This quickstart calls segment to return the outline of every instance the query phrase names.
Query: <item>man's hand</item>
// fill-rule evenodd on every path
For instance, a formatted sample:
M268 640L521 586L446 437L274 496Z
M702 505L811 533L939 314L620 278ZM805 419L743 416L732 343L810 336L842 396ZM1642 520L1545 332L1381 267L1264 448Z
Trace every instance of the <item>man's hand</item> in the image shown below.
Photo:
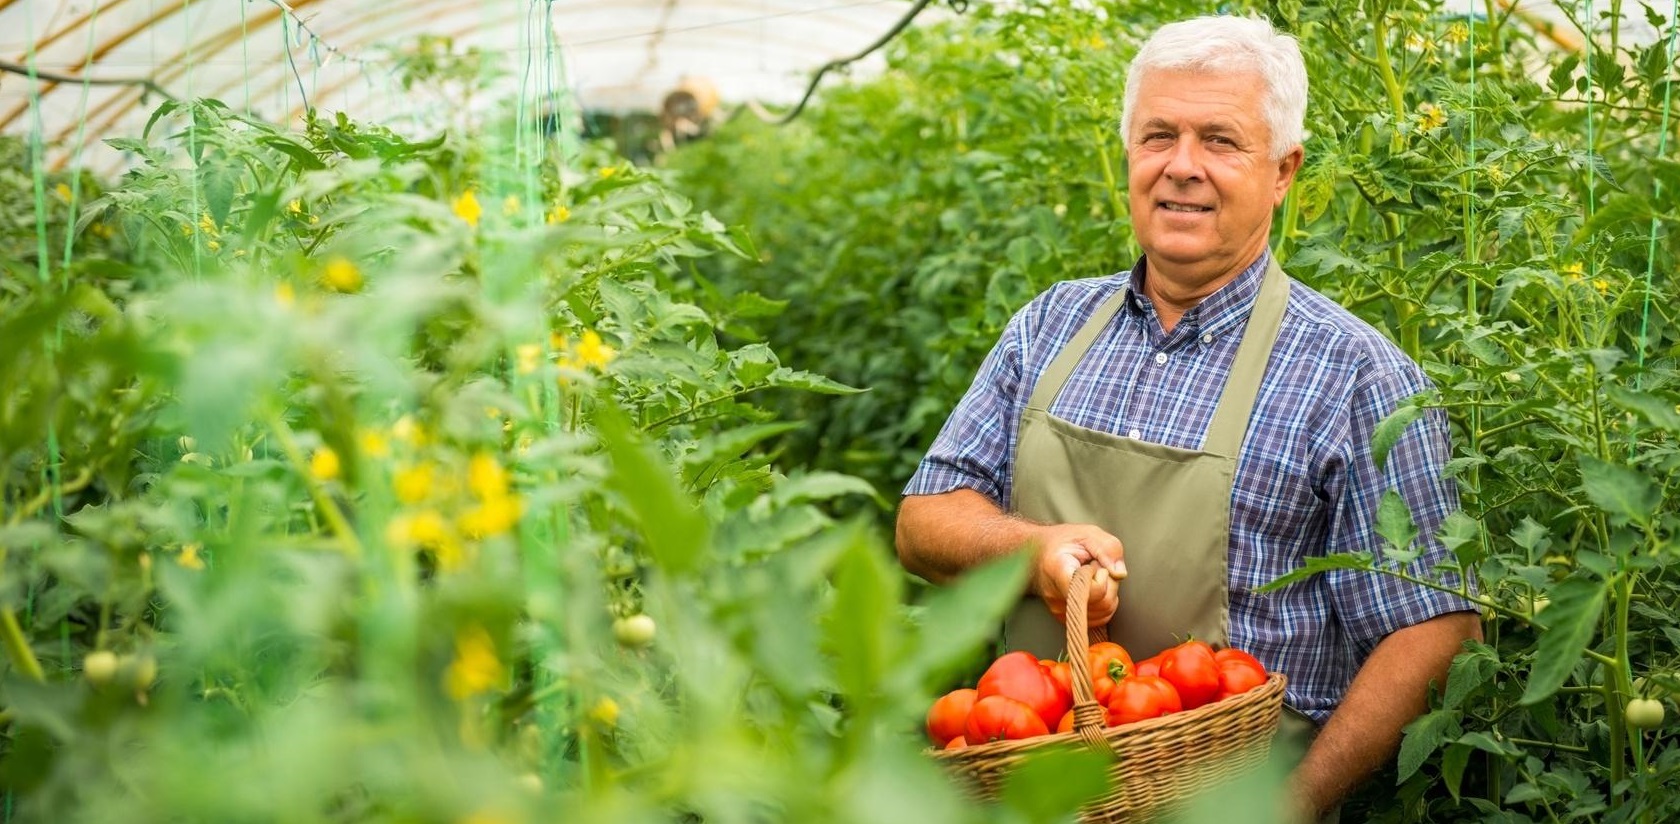
M1032 580L1032 590L1042 598L1053 615L1065 622L1067 592L1073 576L1082 565L1096 563L1087 600L1086 626L1106 625L1118 609L1118 581L1126 576L1122 544L1117 538L1096 526L1088 524L1041 525L1032 537L1037 551Z
M1100 567L1093 580L1088 601L1087 620L1090 625L1109 622L1118 607L1118 579L1127 576L1120 540L1096 526L1087 524L1045 525L1007 514L996 503L972 489L959 489L946 493L905 498L898 516L896 542L899 558L907 570L936 583L945 583L978 564L1026 549L1036 554L1030 581L1031 591L1043 598L1053 614L1061 618L1066 610L1066 593L1073 574L1082 564L1094 562Z

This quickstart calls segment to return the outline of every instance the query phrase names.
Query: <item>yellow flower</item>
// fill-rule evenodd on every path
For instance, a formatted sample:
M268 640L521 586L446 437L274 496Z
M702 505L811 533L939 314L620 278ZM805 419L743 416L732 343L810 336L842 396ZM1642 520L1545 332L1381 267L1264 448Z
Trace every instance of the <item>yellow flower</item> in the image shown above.
M66 201L71 200L73 193L70 187L66 184L61 182L55 186L55 191L59 197Z
M1495 163L1487 167L1485 171L1488 178L1491 182L1497 186L1505 181L1507 177L1506 172L1500 164Z
M198 225L200 230L205 234L213 237L220 236L216 225L208 213L204 213L201 217Z
M1469 30L1467 25L1462 22L1455 22L1447 29L1442 38L1444 42L1450 45L1456 45L1467 41L1469 34Z
M458 520L458 525L463 533L474 538L482 538L505 534L516 525L521 514L521 503L516 496L504 495L485 499L482 504L469 508Z
M312 477L319 481L329 481L340 477L341 465L339 457L334 450L329 447L323 446L312 455L310 462L309 471Z
M281 282L275 287L274 296L277 303L283 308L291 308L295 303L295 290L289 282Z
M478 225L482 213L482 209L473 191L469 190L451 201L451 208L455 215L475 229Z
M1592 279L1592 287L1602 295L1607 294L1609 287L1609 283L1607 279L1601 277Z
M611 167L603 167L598 170L598 174L601 179L608 179L616 175L619 170L616 166Z
M591 366L597 368L603 368L612 360L616 353L614 349L604 344L599 335L594 330L585 330L577 348L577 362L583 366Z
M1562 271L1570 282L1579 281L1583 276L1584 270L1583 265L1579 262L1572 262L1564 266Z
M181 551L177 559L177 563L184 568L195 570L201 570L206 566L199 554L202 548L200 543L189 543L182 546Z
M504 667L497 657L494 641L481 626L472 625L457 632L455 640L455 656L445 674L444 683L447 693L458 701L492 690L504 682L506 675Z
M210 251L215 252L220 250L221 246L220 242L216 240L209 240L207 243L207 247Z
M373 458L384 458L390 455L390 442L382 432L372 429L362 429L358 434L358 445L361 451L365 456Z
M436 547L448 543L452 538L447 521L435 510L428 509L410 514L404 514L393 517L387 525L386 538L389 543L403 547Z
M1420 119L1416 130L1421 133L1431 131L1445 125L1447 121L1446 113L1439 107L1431 103L1426 102L1419 104L1418 109Z
M507 473L491 455L481 452L473 456L469 462L467 477L468 489L481 500L489 500L505 496L509 488Z
M610 728L615 727L620 713L620 706L610 697L602 696L589 711L589 717L603 727Z
M1107 45L1103 38L1097 35L1092 35L1088 42L1089 47L1093 50L1098 50L1102 49Z
M564 336L557 332L551 332L549 340L550 348L557 352L564 352L568 347L568 341Z
M533 374L538 368L541 362L542 354L541 346L537 344L523 344L516 347L517 361L517 373L523 375Z
M545 215L545 223L552 224L562 222L566 220L570 217L571 213L567 206L557 204Z
M515 215L520 211L521 205L520 199L515 195L508 195L504 200L502 206L502 211L505 216L511 216Z
M286 209L289 214L298 215L303 212L301 201L298 199L293 199L288 202Z
M514 824L521 819L509 816L500 811L492 809L482 809L472 813L465 818L459 820L458 824Z
M359 291L363 282L362 276L356 264L344 257L335 255L328 260L323 271L322 278L326 285L335 291L343 293L353 293Z
M392 425L392 435L400 441L415 446L423 445L426 441L426 434L423 427L411 416L404 414Z
M434 489L435 475L435 465L430 462L424 462L416 465L400 467L394 474L392 483L397 498L404 503L417 503L429 497Z

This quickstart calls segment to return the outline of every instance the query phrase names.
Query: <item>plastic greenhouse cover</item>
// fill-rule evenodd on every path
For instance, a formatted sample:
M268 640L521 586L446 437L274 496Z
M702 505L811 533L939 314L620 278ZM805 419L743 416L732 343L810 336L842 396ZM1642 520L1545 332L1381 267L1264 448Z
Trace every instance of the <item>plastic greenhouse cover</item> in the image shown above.
M794 103L822 63L859 52L891 29L914 5L906 0L211 0L0 0L0 60L38 75L0 74L0 133L34 135L47 145L52 167L79 163L104 172L122 168L125 159L100 142L107 137L137 135L163 96L216 98L273 122L295 123L309 105L420 132L470 120L475 109L518 97L548 110L609 112L654 111L678 86L702 77L724 102ZM474 47L486 56L469 96L462 84L403 84L400 66L422 36L450 38L457 53ZM1518 0L1518 16L1562 49L1578 50L1581 40L1551 0ZM1625 9L1624 38L1645 41L1657 37L1638 8ZM1482 0L1449 0L1447 14L1482 14ZM950 13L945 0L937 0L916 19L918 24ZM853 67L853 77L879 69L879 53Z
M541 105L577 107L599 112L653 111L684 81L704 77L724 100L787 104L799 100L813 72L825 62L858 53L891 29L914 5L904 0L336 0L0 0L0 60L42 75L0 74L0 132L40 135L55 167L78 161L103 171L122 167L122 158L99 142L105 137L137 135L163 97L214 97L272 122L295 122L309 105L391 125L427 128L463 118L461 88L404 88L399 61L424 36L450 38L457 53L476 48L487 56L470 99L475 106L490 105L517 95ZM948 12L937 2L916 18L920 22ZM878 53L856 67L864 73L880 66ZM148 79L154 86L101 81Z

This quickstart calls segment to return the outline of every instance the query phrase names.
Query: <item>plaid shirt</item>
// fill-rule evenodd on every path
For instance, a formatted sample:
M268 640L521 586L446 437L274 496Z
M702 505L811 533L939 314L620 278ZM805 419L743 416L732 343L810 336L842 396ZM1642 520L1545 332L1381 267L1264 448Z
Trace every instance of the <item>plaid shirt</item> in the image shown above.
M1268 668L1289 675L1288 704L1322 724L1334 710L1361 664L1386 634L1437 615L1476 607L1464 599L1375 574L1341 571L1323 574L1263 596L1255 588L1300 566L1304 557L1381 548L1374 517L1385 490L1396 489L1406 502L1424 539L1411 571L1423 576L1451 555L1433 536L1458 504L1456 487L1442 472L1451 452L1446 416L1438 408L1408 427L1379 471L1369 452L1375 425L1403 401L1433 387L1419 367L1374 329L1332 301L1294 281L1280 330L1239 457L1232 496L1229 549L1230 643L1254 653ZM1163 334L1152 302L1137 289L1145 261L1132 274L1057 283L1016 314L903 492L923 496L969 487L1006 506L1020 418L1032 388L1049 363L1103 301L1118 289L1131 289L1126 303L1070 377L1049 411L1078 426L1191 450L1200 449L1269 261L1269 252L1230 283L1187 312L1170 334Z

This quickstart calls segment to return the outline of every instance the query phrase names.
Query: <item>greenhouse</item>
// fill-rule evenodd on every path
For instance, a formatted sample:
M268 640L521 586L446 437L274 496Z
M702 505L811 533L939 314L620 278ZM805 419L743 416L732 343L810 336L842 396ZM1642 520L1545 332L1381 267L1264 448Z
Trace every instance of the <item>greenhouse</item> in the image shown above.
M1680 35L1678 0L474 0L0 0L0 822L534 824L538 822L1672 822L1680 807Z

